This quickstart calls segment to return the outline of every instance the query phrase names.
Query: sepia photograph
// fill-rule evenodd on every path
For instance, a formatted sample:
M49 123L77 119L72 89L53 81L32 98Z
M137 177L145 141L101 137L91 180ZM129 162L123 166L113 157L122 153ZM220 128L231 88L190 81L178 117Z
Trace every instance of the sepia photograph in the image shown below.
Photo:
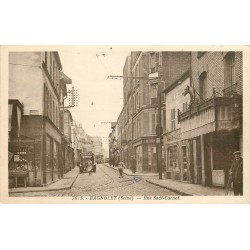
M97 201L126 202L156 202L179 201L186 197L221 196L225 198L244 196L243 143L243 59L246 47L201 47L198 51L184 47L137 46L132 47L128 46L8 46L3 48L6 58L4 65L8 88L8 150L8 154L7 185L8 198L19 197L44 197L66 197L68 202L93 202Z
M228 250L247 249L249 244L250 165L250 97L250 68L249 11L248 5L241 1L220 2L215 0L204 2L196 0L117 1L113 0L71 1L53 1L10 0L1 2L0 31L0 222L1 249L61 249L122 249L173 249L198 250L224 249Z

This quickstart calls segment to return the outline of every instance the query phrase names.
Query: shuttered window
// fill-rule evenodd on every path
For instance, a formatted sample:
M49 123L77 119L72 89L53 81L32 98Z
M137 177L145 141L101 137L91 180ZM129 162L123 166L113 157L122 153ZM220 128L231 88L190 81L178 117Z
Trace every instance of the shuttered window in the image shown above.
M201 99L204 100L207 98L208 98L208 93L207 78L207 74L205 71L200 75L199 80L199 94Z
M175 129L175 119L176 115L175 108L173 109L171 109L171 130L174 131Z
M225 89L231 88L234 83L235 71L235 58L234 53L229 53L225 56L224 63L224 73Z
M151 122L152 126L151 133L154 134L156 133L156 126L158 122L158 114L152 114L151 118L152 124Z
M183 104L183 112L186 112L188 109L188 103L186 102L184 103Z

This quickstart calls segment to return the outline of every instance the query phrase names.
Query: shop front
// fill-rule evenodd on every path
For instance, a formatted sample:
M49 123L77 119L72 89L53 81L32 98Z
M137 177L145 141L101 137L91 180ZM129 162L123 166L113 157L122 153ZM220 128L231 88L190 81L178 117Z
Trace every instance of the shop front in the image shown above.
M59 177L59 173L58 169L59 165L59 147L60 145L58 141L57 141L49 135L47 133L46 138L46 153L45 168L43 172L43 184L46 184L54 181L58 179Z
M60 131L53 124L49 119L45 118L44 121L45 127L44 125L43 144L43 155L44 153L43 162L43 185L46 185L59 179L63 170L64 164L62 164L61 149L62 136ZM67 158L66 154L64 158ZM66 166L66 161L65 163L65 168Z
M25 187L30 186L40 186L41 184L41 141L33 140L24 136L20 136L20 138L16 140L9 141L9 151L13 156L9 163L9 188Z
M179 114L179 119L181 126L181 137L183 141L189 141L190 149L187 153L190 158L190 181L193 183L202 184L206 186L213 186L224 187L227 182L229 170L231 163L233 152L237 150L242 150L242 135L241 124L238 113L236 117L233 105L233 99L222 97L214 97L193 106L189 110L183 113Z
M157 173L158 171L157 158L157 146L155 137L149 137L145 138L141 138L135 141L133 145L135 149L136 166L136 170L137 172L148 173ZM164 158L164 153L163 156Z

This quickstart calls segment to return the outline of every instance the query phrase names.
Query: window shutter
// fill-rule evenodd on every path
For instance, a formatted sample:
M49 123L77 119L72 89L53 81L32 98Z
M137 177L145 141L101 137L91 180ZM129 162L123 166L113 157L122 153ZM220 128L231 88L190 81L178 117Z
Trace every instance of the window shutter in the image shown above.
M159 52L155 53L155 66L158 70L159 62L159 53L157 53Z
M152 114L152 118L151 116L152 120L152 124L151 122L152 126L152 131L151 129L152 133L155 133L155 114Z

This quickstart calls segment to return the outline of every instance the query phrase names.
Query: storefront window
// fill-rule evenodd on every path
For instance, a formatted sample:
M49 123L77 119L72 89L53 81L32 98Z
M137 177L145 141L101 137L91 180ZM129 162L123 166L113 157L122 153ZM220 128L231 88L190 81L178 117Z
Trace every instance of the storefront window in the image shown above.
M170 147L168 150L168 156L169 154L168 160L169 158L168 166L168 170L173 171L179 171L179 168L177 158L177 146L173 146L175 147Z
M152 155L151 148L149 145L148 150L148 165L151 165L152 163Z
M185 146L182 147L183 161L183 181L187 181L188 180L187 171L187 147Z
M51 145L50 141L51 139L48 135L46 138L46 170L50 170L51 168Z
M54 149L53 156L54 160L53 161L53 170L58 170L58 144L55 140L54 143L53 151Z

